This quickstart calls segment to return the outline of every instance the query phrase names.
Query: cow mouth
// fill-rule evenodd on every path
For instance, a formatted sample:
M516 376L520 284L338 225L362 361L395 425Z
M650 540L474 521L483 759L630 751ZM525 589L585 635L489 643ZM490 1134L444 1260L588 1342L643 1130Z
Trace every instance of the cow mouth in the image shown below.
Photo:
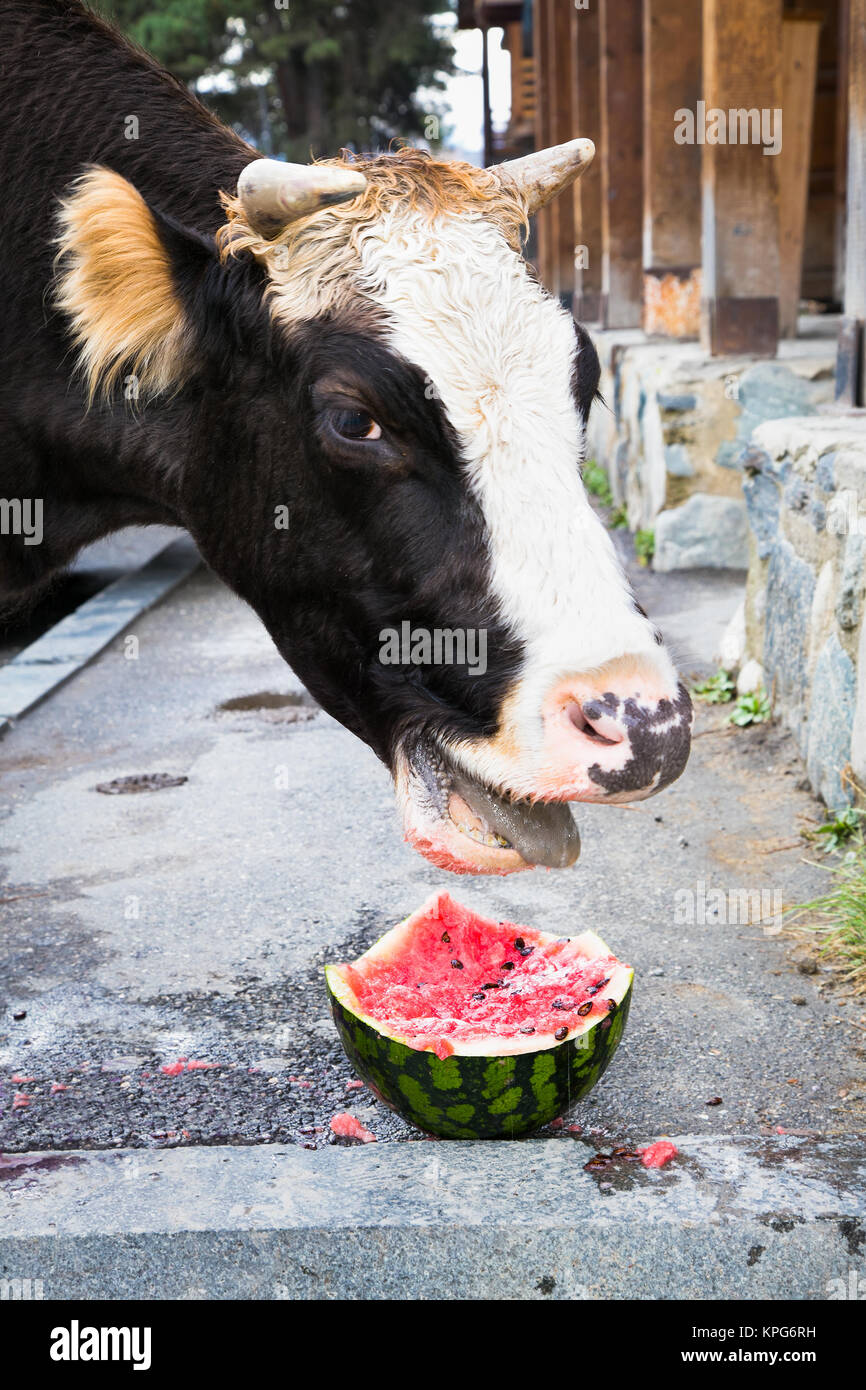
M407 785L401 788L406 804L407 838L431 861L457 872L506 873L536 866L563 868L573 865L580 853L580 836L568 804L561 802L544 802L515 798L468 774L441 746L427 743L415 747L404 763Z

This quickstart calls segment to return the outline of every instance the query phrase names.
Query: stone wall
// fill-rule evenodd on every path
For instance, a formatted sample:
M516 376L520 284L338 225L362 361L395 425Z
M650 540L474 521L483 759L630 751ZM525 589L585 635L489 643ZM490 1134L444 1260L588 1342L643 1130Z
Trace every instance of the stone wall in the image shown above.
M738 460L750 524L750 560L745 603L745 660L759 663L762 671L750 671L749 685L761 680L773 699L775 714L796 733L813 789L835 810L852 800L846 769L866 788L866 417L830 414L778 420L759 425Z
M652 339L640 332L605 331L593 336L602 362L601 390L609 409L595 407L588 426L588 451L607 471L615 501L625 508L630 529L655 528L657 570L707 566L745 569L748 563L748 537L739 460L754 428L766 419L810 414L832 399L835 343L828 322L808 336L781 345L777 362L738 358L708 358L697 343Z

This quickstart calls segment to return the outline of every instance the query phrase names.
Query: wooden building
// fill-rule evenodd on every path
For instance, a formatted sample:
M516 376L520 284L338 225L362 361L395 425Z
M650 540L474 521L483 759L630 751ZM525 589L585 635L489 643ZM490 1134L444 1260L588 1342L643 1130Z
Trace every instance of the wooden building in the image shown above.
M775 355L779 337L796 335L800 300L842 311L836 390L842 402L864 406L863 326L866 319L866 0L739 0L459 0L459 24L484 31L501 26L511 59L512 111L507 131L492 131L485 83L487 153L494 160L580 136L594 140L598 156L571 196L562 197L539 215L534 249L541 277L581 321L669 337L699 337L708 354Z

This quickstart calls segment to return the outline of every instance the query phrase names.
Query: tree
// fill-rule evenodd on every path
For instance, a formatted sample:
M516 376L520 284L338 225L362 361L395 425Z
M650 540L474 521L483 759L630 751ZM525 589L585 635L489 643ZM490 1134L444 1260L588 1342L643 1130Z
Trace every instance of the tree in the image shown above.
M312 155L334 154L343 145L360 151L386 148L393 139L438 136L439 111L429 94L442 87L442 75L454 70L451 42L432 19L448 7L448 0L301 0L161 0L157 9L156 0L94 0L100 9L177 77L193 86L211 107L266 152L284 152L288 158L304 161ZM426 88L426 102L417 94Z

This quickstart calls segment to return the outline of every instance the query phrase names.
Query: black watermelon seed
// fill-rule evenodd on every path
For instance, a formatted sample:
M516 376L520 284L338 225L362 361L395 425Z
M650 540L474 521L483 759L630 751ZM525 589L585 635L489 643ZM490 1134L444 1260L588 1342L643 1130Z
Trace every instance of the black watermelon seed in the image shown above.
M446 944L450 943L450 934L446 931L442 933L441 939L442 943Z
M609 1013L612 1014L616 1012L618 1005L616 1001L612 999L608 999L606 1002Z
M471 996L473 1001L478 1001L483 1002L485 998L484 992L479 991Z
M591 1171L603 1169L610 1165L611 1159L608 1155L597 1153L587 1163L583 1165L585 1171Z
M21 1010L13 1013L13 1019L16 1021L21 1021L26 1019L27 1015L26 1010Z
M459 969L463 969L463 963L457 959L451 961L452 968Z
M524 949L525 945L523 938L519 937L514 940L514 947L519 951Z
M489 983L485 983L482 987L483 990L497 989L501 987L501 982L491 982Z
M583 1017L587 1016L590 1013L593 1006L591 1001L587 1001L578 1008L577 1011L578 1016Z
M711 1107L721 1105L723 1102L722 1097L717 1096L705 1102L706 1105Z
M501 966L501 969L506 970L513 970L515 967L513 962L509 961L504 961Z
M561 1040L565 1038L568 1034L568 1030L567 1026L563 1026L555 1031L554 1036L557 1040Z
M521 1027L519 1031L523 1034L528 1034L526 1035L534 1034L535 1030L534 1026L528 1025L529 1026Z

